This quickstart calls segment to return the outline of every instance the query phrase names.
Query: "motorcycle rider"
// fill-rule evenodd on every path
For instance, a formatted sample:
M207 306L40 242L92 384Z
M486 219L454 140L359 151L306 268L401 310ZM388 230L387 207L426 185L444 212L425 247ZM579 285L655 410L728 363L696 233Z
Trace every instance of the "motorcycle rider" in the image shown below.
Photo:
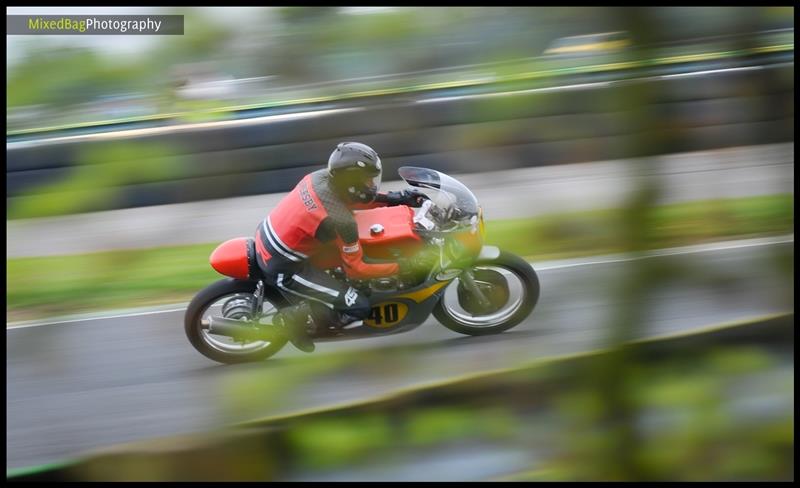
M289 339L295 347L305 352L311 352L316 349L307 332L308 323L342 326L367 317L370 313L369 300L359 291L342 283L311 264L309 259L326 243L334 241L340 254L344 272L349 278L366 279L395 275L401 270L397 262L367 262L359 244L357 227L352 210L399 205L420 206L427 196L413 188L397 192L378 193L382 172L381 160L375 150L359 142L341 142L331 153L326 167L306 175L287 196L283 198L258 227L256 234L257 261L266 281L278 288L293 305L281 310L275 317L274 323L285 327Z

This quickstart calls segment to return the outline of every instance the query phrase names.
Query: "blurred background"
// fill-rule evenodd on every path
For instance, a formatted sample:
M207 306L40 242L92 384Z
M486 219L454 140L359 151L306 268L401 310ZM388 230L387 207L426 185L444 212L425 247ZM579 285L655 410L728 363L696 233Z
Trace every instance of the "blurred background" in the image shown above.
M102 456L52 474L70 479L173 479L482 480L793 480L793 280L794 7L350 7L44 8L8 7L7 14L184 14L184 36L7 36L7 291L8 469L72 459L89 449L165 435L195 433L278 414L291 419L249 425L243 445L204 434L209 447L195 456L174 456L174 466L122 455L115 471ZM494 340L456 338L431 320L390 355L391 339L322 346L312 359L285 352L261 366L212 367L183 339L177 307L218 277L207 264L208 253L222 240L251 234L266 212L307 173L322 167L337 142L354 139L376 148L384 162L384 189L402 188L395 171L402 165L424 166L450 174L474 190L487 216L488 242L528 258L540 274L543 298L527 322ZM85 315L67 318L80 326L28 327L74 315L147 306L173 312L83 323ZM665 343L654 356L638 339L696 333L722 323L739 332ZM294 418L299 409L370 399L378 393L395 400ZM419 385L499 370L505 375L419 394ZM531 366L531 362L578 354L587 357L555 367ZM131 421L140 412L157 411L149 429ZM205 456L216 470L185 474ZM394 388L412 388L408 397L396 397Z
M185 36L10 36L7 46L8 200L10 218L33 217L287 191L303 173L325 161L334 142L351 137L377 147L386 162L389 179L401 163L417 159L436 169L460 173L600 160L789 141L793 139L793 10L789 8L677 8L646 11L648 28L637 34L625 23L630 12L605 8L468 8L424 9L391 7L227 8L208 7L186 10L144 9L149 12L185 14ZM636 145L632 136L657 132L655 144ZM632 86L650 91L638 102L629 95ZM198 126L190 123L231 120L229 124ZM630 117L639 108L648 126Z

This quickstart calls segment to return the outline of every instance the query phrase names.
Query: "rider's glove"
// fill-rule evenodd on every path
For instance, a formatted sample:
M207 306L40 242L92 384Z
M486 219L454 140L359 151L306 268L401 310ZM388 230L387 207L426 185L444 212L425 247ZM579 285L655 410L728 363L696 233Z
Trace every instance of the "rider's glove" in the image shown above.
M386 193L386 200L390 206L399 205L407 205L413 207L420 207L424 201L428 199L426 194L416 189L407 189L398 192L392 191Z

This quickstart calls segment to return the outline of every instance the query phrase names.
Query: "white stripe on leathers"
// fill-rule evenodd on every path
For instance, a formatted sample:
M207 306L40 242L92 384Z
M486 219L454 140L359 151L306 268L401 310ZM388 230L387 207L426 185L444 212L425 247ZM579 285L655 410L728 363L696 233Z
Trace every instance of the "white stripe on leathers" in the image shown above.
M274 249L287 258L292 261L299 262L301 259L292 254L290 254L285 251L279 246L277 244L273 239L267 225L266 220L262 224L265 234L268 240Z
M283 273L278 274L277 286L283 290L290 293L312 300L319 302L332 309L334 308L332 304L316 298L314 297L308 296L290 289L286 287L283 283Z
M329 295L333 296L334 298L338 297L339 293L338 291L331 289L315 283L309 281L297 275L293 275L291 279L303 285Z
M281 240L271 223L270 217L268 215L267 219L267 223L274 239L288 252L293 254L301 258L306 259L309 257L301 252L295 250L288 246Z

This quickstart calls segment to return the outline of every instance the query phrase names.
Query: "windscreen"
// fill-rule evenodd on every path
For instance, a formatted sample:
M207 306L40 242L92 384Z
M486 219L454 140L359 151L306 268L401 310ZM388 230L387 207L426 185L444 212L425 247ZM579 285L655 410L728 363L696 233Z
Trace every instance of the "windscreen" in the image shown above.
M408 184L424 191L431 199L440 212L442 218L450 222L453 230L468 225L476 225L478 219L479 209L477 199L469 189L457 180L443 173L431 169L415 167L401 167L397 172Z

